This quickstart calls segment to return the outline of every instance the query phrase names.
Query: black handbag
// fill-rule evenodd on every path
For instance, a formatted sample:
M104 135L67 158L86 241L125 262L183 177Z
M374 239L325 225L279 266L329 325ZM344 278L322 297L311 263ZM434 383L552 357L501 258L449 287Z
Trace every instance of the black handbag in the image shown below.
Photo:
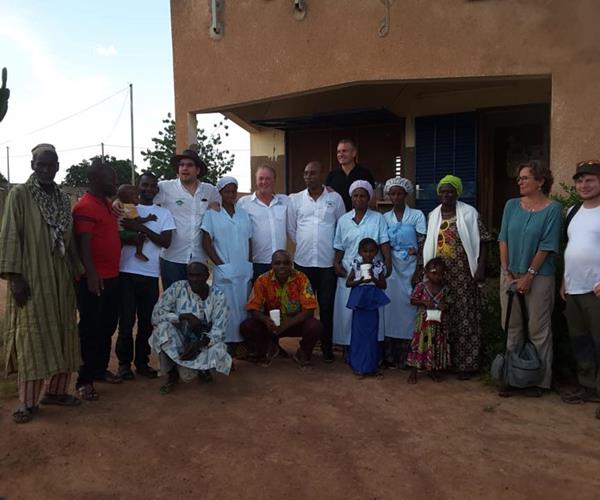
M511 286L507 292L508 300L504 329L507 335L509 322L515 295L518 297L522 317L523 331L523 342L513 351L508 350L503 354L498 354L491 365L491 376L499 385L505 387L526 388L539 386L543 377L543 365L540 359L535 346L529 338L528 317L524 295L519 293Z

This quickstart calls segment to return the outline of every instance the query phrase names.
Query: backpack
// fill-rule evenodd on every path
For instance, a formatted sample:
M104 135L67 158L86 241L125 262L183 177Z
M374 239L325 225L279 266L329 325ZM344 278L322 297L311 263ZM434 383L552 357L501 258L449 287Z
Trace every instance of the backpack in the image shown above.
M539 385L543 377L543 365L540 359L535 346L531 341L529 337L528 324L528 316L524 296L511 287L507 292L508 296L508 301L504 329L505 333L508 333L509 321L515 294L517 295L521 311L523 327L523 343L514 351L506 350L505 354L498 354L492 364L490 372L492 378L499 386L504 388L508 386L518 388L535 387Z

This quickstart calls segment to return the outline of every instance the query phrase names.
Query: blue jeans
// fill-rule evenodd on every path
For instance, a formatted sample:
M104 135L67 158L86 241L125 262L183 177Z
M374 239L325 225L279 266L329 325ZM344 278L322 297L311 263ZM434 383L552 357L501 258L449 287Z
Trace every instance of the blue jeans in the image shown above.
M160 271L163 288L164 291L174 282L187 279L187 264L183 263L177 263L165 260L162 258L160 258Z

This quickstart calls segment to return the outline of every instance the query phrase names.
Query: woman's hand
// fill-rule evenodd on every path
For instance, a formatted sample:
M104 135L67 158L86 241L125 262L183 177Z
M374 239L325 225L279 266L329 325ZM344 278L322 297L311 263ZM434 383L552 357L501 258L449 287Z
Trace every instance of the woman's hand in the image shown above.
M484 265L480 262L477 267L476 271L474 275L474 281L478 284L483 284L485 281L485 269Z
M516 280L516 286L517 292L523 294L527 294L531 288L531 284L533 280L534 276L528 273Z

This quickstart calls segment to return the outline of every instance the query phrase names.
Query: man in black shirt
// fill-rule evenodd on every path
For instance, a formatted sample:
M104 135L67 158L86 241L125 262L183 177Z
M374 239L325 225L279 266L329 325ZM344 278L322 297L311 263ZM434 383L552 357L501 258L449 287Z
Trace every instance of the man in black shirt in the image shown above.
M366 180L375 188L375 181L370 171L366 168L356 164L357 148L353 140L349 139L343 139L338 142L337 149L337 157L340 167L333 170L328 174L326 181L326 185L332 188L342 196L347 212L352 208L351 201L349 194L349 188L352 183L357 180Z

